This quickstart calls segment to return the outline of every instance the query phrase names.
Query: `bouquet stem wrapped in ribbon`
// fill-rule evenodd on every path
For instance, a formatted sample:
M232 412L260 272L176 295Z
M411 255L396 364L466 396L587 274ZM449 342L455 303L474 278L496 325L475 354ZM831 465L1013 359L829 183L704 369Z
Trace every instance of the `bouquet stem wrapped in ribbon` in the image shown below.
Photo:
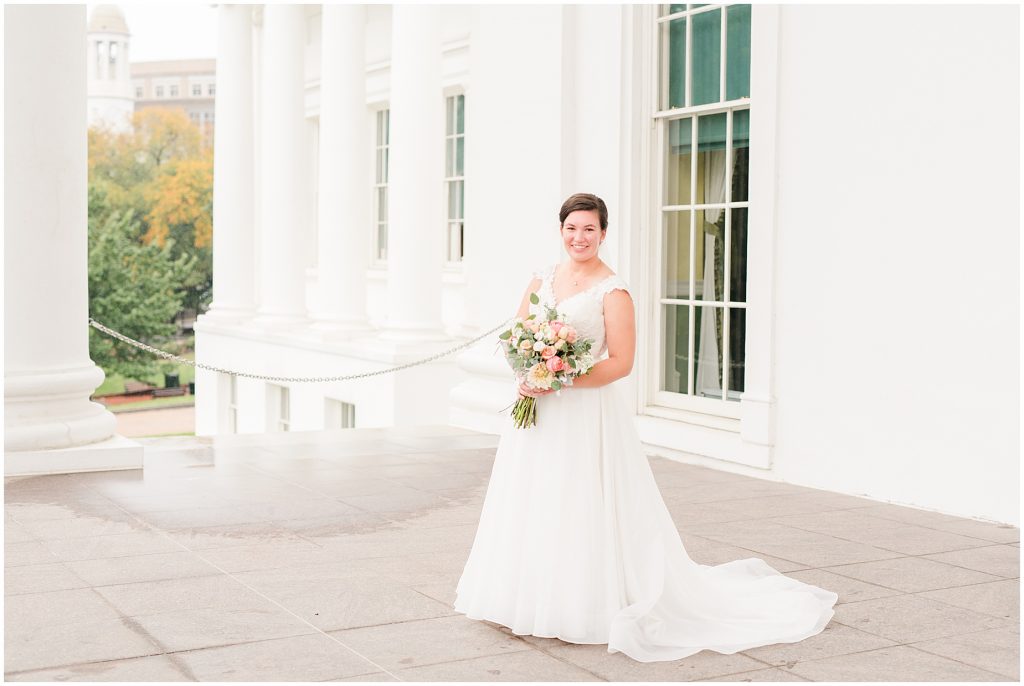
M544 318L539 318L534 313L524 319L516 318L509 329L502 332L498 337L504 342L506 359L518 379L533 388L559 390L565 386L570 386L576 377L588 373L595 363L590 350L593 343L592 339L581 339L578 333L555 308L545 307ZM527 428L536 424L536 398L529 396L520 396L513 406L511 415L517 428ZM530 295L530 302L537 305L540 299L535 292Z

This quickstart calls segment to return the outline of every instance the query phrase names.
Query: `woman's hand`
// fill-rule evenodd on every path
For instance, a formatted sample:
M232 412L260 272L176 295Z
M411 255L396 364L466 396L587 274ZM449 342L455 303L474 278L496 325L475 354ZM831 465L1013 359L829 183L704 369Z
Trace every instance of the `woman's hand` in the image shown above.
M547 394L555 392L554 389L535 389L524 381L519 382L519 393L524 396L537 398Z

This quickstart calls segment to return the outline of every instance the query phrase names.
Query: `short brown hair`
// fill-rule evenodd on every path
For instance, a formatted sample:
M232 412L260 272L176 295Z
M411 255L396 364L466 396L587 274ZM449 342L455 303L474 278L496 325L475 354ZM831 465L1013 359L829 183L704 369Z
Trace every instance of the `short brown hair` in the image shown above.
M600 225L602 230L607 229L608 223L608 213L606 205L602 199L595 195L587 193L576 193L567 198L561 207L559 214L560 225L563 224L567 216L571 213L578 210L591 211L597 211L599 216Z

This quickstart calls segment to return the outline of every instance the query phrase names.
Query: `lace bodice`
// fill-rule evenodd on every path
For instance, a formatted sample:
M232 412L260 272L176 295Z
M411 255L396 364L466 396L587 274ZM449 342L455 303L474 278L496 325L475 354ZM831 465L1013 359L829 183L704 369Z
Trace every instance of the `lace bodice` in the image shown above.
M552 285L553 275L557 264L534 270L533 275L541 279L541 284L538 290L539 303L530 305L528 313L543 317L545 313L545 306L553 307L571 323L583 338L591 338L594 342L591 351L595 360L603 359L607 352L605 329L603 300L605 295L612 290L619 289L630 291L627 282L616 274L609 275L586 289L557 302Z

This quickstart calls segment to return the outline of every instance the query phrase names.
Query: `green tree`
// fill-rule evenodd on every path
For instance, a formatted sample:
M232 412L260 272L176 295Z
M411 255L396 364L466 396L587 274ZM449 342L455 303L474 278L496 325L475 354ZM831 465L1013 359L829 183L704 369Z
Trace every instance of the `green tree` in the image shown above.
M212 148L204 145L198 128L181 109L146 108L133 113L131 130L125 131L96 126L89 129L89 187L105 199L105 203L90 207L90 217L105 221L106 215L115 212L130 219L137 241L162 247L167 245L174 260L184 255L197 257L193 267L177 285L181 298L181 306L200 312L206 309L212 297L212 188L213 167Z
M149 342L174 333L176 328L172 321L182 307L183 293L180 286L194 269L198 258L189 254L172 255L173 238L161 245L141 243L138 239L140 229L132 213L110 208L102 190L89 189L89 285L90 317L132 338ZM90 357L108 373L117 373L129 378L142 378L159 370L159 358L90 328Z

